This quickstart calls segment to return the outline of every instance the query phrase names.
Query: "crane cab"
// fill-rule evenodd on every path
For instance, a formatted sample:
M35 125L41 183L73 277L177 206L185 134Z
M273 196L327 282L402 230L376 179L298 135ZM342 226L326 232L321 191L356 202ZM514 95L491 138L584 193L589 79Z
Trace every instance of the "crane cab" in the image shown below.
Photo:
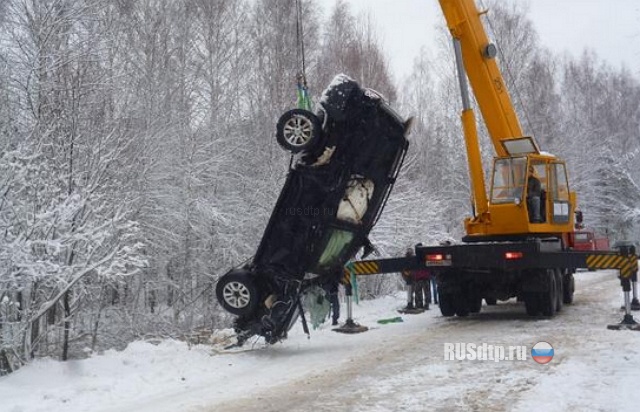
M531 136L501 141L507 155L494 158L488 202L487 215L467 219L465 223L468 235L472 237L477 236L554 234L571 232L573 225L573 218L575 206L575 194L569 191L568 177L564 161L550 154L541 154Z
M507 239L549 236L565 238L573 229L573 215L576 203L575 193L569 191L565 162L550 154L541 153L533 137L525 137L517 115L496 60L496 46L490 42L480 19L487 11L478 11L474 0L439 0L453 40L453 47L462 101L461 117L471 182L473 217L465 219L466 241L502 240ZM475 117L467 84L468 79L497 156L494 161L490 190L486 188ZM527 185L528 171L531 167L539 181L538 190L539 196L535 196Z

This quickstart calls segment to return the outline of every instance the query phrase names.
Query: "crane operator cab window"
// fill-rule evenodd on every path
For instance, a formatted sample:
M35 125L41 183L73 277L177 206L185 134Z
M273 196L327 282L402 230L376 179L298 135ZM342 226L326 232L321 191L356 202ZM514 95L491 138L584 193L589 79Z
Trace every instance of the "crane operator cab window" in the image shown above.
M553 214L552 219L553 223L565 223L569 222L570 214L570 198L567 174L566 171L565 164L560 162L550 164L550 193Z
M495 160L492 184L491 199L491 204L504 204L511 203L520 204L522 201L522 196L524 192L527 161L526 157L520 157L516 158L500 158Z
M491 196L491 204L520 204L525 203L530 223L541 223L546 222L548 183L548 175L546 165L543 161L530 161L525 157L514 157L512 158L499 158L495 160Z

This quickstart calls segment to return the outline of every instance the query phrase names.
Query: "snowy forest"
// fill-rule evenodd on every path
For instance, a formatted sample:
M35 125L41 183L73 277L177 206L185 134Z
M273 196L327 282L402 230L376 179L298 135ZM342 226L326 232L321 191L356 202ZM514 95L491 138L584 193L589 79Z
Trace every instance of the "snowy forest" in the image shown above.
M36 357L49 356L64 360L150 337L175 337L197 328L227 328L231 319L216 302L214 288L218 276L253 255L287 173L290 156L276 144L274 133L278 116L295 106L295 79L300 66L294 0L4 0L0 2L0 338L0 375L9 373ZM576 51L575 57L554 55L541 44L525 7L489 1L490 34L499 47L499 62L526 132L536 137L543 150L565 158L586 224L614 240L640 240L640 73L610 65L598 57L598 50ZM468 173L459 116L461 106L449 35L442 24L437 50L423 49L408 79L395 79L371 16L355 15L344 0L325 13L316 0L302 1L306 68L312 99L317 98L336 74L343 73L384 94L399 114L416 117L408 157L393 193L371 238L382 256L399 256L409 245L461 238L464 218L471 213ZM364 279L359 289L362 299L387 294L399 287L396 276ZM494 150L484 137L483 157L489 166Z

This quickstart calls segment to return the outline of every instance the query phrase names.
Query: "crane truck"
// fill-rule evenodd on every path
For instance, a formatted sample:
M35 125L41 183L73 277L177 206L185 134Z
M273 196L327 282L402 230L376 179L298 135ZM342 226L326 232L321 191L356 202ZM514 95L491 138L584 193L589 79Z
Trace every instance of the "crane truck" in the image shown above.
M468 163L473 215L464 220L466 234L460 243L431 246L416 245L415 258L397 258L354 262L348 268L355 275L393 272L428 267L436 275L442 316L464 316L481 311L483 298L490 304L515 297L524 301L527 314L551 317L566 304L572 303L574 292L574 274L577 268L619 268L622 277L629 277L637 268L636 251L574 251L570 246L577 200L575 193L570 190L566 163L555 155L541 151L533 136L525 136L496 60L497 47L489 41L481 19L487 11L478 11L474 0L438 0L452 36L462 103L461 119ZM467 84L468 79L495 151L488 189L485 180L475 116ZM531 173L539 180L536 197L527 183Z
M392 110L377 92L362 87L346 76L338 75L324 93L317 115L301 108L290 110L278 121L276 136L279 144L293 153L303 153L290 167L286 181L254 257L221 276L216 285L216 295L223 308L237 316L234 325L239 346L253 335L263 336L269 344L286 338L287 333L299 315L307 331L301 299L313 287L337 281L344 266L347 275L342 280L345 284L355 275L401 272L405 270L430 269L437 279L441 311L444 316L466 316L481 310L483 298L488 304L517 297L524 302L528 314L551 316L573 300L576 268L614 268L619 270L625 295L625 325L637 325L629 313L629 280L637 274L637 258L634 247L621 247L615 251L579 250L573 247L574 219L581 223L582 213L576 210L576 194L570 190L565 162L557 156L541 151L534 137L524 134L496 61L497 47L488 40L475 0L438 0L452 36L462 101L461 119L470 175L473 212L464 222L466 234L458 244L445 243L433 246L416 245L414 256L408 257L346 262L362 248L366 254L374 249L368 239L396 180L407 150L411 120L406 120ZM495 151L489 185L485 184L479 139L467 81L471 86ZM352 321L348 304L348 319L342 330L350 334L364 330Z

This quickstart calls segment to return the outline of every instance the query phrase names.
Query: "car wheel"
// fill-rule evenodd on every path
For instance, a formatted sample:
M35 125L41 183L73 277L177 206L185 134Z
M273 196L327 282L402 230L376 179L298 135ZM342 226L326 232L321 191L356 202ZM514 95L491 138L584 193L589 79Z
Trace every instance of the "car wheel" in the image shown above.
M312 149L320 139L322 125L319 118L311 112L301 109L293 109L283 114L278 121L276 128L276 138L281 147L294 153Z
M216 295L218 300L225 310L235 315L241 316L254 312L258 304L258 294L256 286L249 273L242 271L232 271L222 276L216 286Z
M495 298L494 298L489 297L485 298L485 301L488 306L492 306L497 304L497 299Z

